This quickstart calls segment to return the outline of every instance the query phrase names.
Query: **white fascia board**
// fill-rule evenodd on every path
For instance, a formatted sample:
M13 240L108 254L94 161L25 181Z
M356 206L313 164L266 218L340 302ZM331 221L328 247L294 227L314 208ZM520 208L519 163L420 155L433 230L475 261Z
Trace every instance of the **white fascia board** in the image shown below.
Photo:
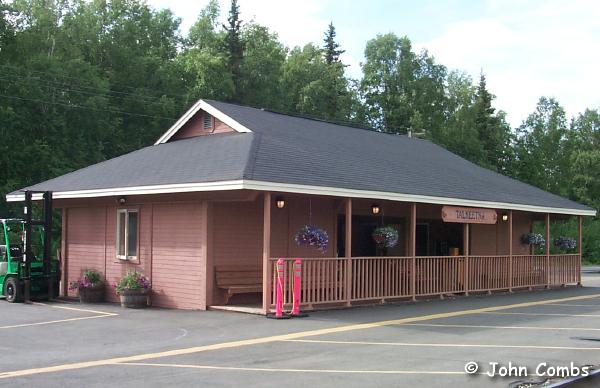
M73 191L53 192L53 199L88 198L115 196L159 194L167 193L238 190L245 189L251 190L284 192L303 194L353 198L375 199L406 202L488 208L523 211L529 212L589 216L596 216L596 210L588 210L561 208L477 200L395 193L317 186L279 183L249 180L235 180L215 182L161 185ZM6 195L7 202L24 201L24 194ZM41 194L34 194L33 200L41 199Z
M228 181L197 183L175 184L130 187L103 189L98 189L71 191L53 192L53 199L95 198L100 197L116 196L139 195L158 194L188 192L217 191L239 190L243 188L243 180ZM24 201L24 194L6 195L7 202L13 202ZM37 200L42 199L41 194L33 194L32 199Z
M173 135L199 111L203 110L232 128L236 131L242 133L253 132L247 128L203 100L202 99L198 101L167 130L154 144L155 145L166 143Z
M377 199L404 202L412 202L433 204L463 206L524 211L531 212L591 216L596 216L596 210L588 210L561 208L488 201L472 200L455 198L441 197L407 194L373 191L328 187L291 184L283 184L268 182L244 180L244 188L248 189L266 191L272 191L341 197Z

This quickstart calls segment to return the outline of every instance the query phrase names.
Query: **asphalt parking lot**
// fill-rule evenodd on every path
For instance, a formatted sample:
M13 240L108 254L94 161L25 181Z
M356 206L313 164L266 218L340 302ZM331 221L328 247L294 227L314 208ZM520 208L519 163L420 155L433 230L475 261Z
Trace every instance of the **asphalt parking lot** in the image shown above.
M206 312L153 309L139 310L124 309L110 304L81 305L76 303L58 302L31 305L0 303L0 386L28 386L60 387L77 385L130 387L195 386L220 387L254 386L267 387L291 386L372 387L404 386L413 387L507 387L513 382L532 379L544 381L548 376L536 376L536 370L542 374L560 373L553 367L579 367L600 363L600 274L585 274L584 283L586 287L456 298L312 313L308 318L277 321L246 314L211 311ZM502 367L514 366L512 376L488 377L487 372L503 373ZM478 370L473 376L464 372L467 362L477 362Z

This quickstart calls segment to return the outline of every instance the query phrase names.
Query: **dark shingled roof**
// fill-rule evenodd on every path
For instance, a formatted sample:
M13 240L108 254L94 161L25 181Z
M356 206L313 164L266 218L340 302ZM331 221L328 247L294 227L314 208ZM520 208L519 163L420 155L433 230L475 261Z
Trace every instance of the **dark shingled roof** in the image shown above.
M66 191L183 183L196 183L242 179L259 181L429 196L579 210L594 210L588 207L478 166L428 141L388 134L316 120L292 116L221 102L206 100L204 101L252 131L252 133L232 133L186 139L148 147L30 187L36 190Z

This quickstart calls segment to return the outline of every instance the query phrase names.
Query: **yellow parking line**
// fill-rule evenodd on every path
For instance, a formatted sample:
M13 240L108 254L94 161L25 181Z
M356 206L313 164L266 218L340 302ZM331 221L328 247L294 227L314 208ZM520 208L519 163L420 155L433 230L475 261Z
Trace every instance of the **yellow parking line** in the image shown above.
M356 341L317 340L296 339L292 340L284 340L281 342L313 343L322 344L362 345L392 346L405 347L448 347L471 348L506 348L529 349L558 350L575 350L596 351L600 351L600 347L578 347L556 346L515 345L487 344L461 344L439 343L414 343L392 342L380 342Z
M505 315L514 315L537 316L554 316L577 317L600 317L600 315L590 314L576 314L554 313L538 313L516 312L500 312L492 311L494 312L483 311L476 314L482 314Z
M438 319L470 315L485 312L489 312L554 303L599 298L600 294L593 294L557 299L552 299L514 304L504 305L434 314L368 323L356 324L278 335L199 346L152 353L82 362L4 372L0 372L0 379L5 378L26 376L35 374L56 372L129 362L135 362L165 357L182 355L217 350L227 349L293 339L373 328Z
M464 328L482 328L486 329L513 330L555 330L578 331L600 331L600 328L591 328L569 327L550 327L528 326L506 326L484 325L472 325L450 324L431 324L409 323L398 325L401 326L412 326L435 327Z
M427 371L405 370L349 370L327 369L302 369L280 368L264 368L242 367L234 367L186 364L171 364L149 363L121 363L120 365L140 366L163 367L180 368L201 369L216 370L239 371L274 372L279 373L283 372L300 373L319 373L342 374L384 374L407 375L411 374L426 375L458 375L465 376L465 372L461 371Z

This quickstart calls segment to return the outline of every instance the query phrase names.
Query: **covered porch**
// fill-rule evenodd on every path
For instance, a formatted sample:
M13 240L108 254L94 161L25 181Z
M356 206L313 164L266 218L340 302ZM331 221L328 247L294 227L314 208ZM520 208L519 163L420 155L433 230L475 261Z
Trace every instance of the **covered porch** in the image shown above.
M315 250L307 255L284 256L280 247L282 238L289 240L286 244L293 244L288 213L299 208L292 206L287 211L288 227L285 234L279 224L283 213L276 203L282 199L286 202L307 202L310 209L319 200L317 196L285 195L265 192L263 196L262 293L262 314L272 311L275 301L276 261L282 257L287 267L284 288L284 303L289 308L292 302L293 262L299 257L302 261L301 309L306 310L388 302L454 294L484 293L580 284L582 217L578 216L577 252L551 254L550 222L555 219L565 219L565 215L496 209L498 222L491 224L444 222L441 215L442 205L346 198L331 201L332 215L319 214L318 220L334 227L330 234L330 246L323 256ZM396 247L385 250L375 248L370 235L376 225L391 225L398 230L400 238ZM521 235L532 231L533 221L544 221L546 245L543 252L535 252L532 246L520 243Z

